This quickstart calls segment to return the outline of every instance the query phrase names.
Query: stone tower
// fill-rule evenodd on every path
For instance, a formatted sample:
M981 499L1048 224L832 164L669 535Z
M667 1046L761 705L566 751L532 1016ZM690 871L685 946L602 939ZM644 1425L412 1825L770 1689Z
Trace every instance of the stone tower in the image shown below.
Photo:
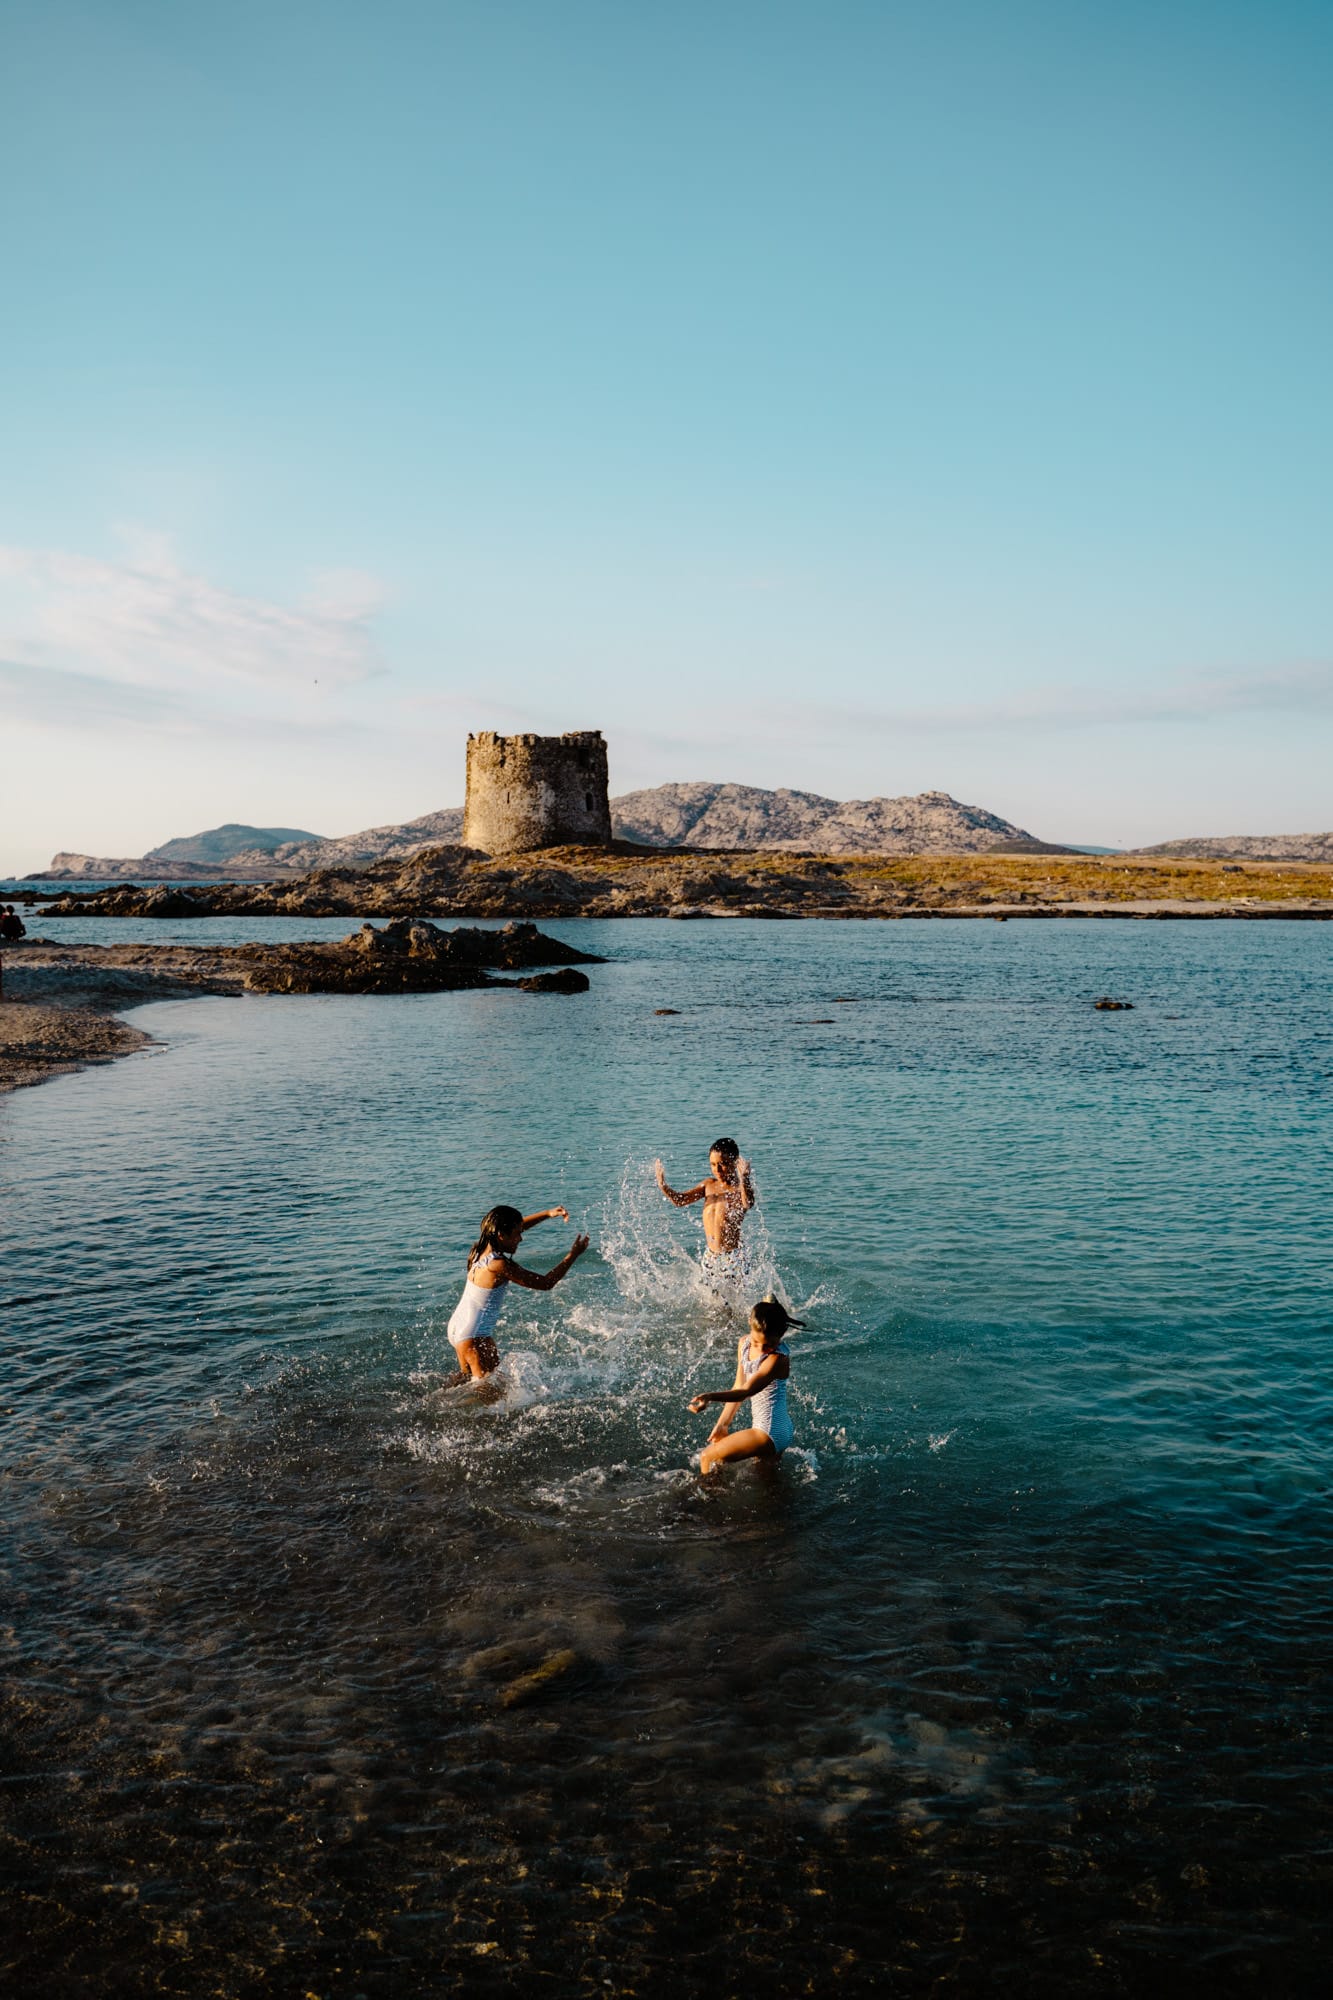
M566 844L607 845L612 838L609 807L607 747L600 731L570 732L554 738L532 734L502 735L488 731L468 736L463 844L496 855Z

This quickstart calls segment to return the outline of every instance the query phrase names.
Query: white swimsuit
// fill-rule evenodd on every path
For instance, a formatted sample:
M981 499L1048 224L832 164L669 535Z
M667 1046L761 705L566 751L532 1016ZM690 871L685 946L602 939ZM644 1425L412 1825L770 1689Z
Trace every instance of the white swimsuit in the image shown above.
M510 1280L502 1279L492 1288L483 1288L474 1283L470 1271L462 1295L448 1323L447 1337L456 1350L462 1343L478 1341L494 1335ZM478 1259L474 1269L485 1268L497 1260L498 1253L492 1250Z
M751 1427L766 1433L777 1453L781 1454L794 1440L794 1426L787 1405L787 1378L771 1380L751 1398ZM747 1348L742 1364L743 1374L746 1380L756 1373L766 1357L762 1352L758 1360L750 1361ZM784 1355L790 1355L784 1342L776 1351Z

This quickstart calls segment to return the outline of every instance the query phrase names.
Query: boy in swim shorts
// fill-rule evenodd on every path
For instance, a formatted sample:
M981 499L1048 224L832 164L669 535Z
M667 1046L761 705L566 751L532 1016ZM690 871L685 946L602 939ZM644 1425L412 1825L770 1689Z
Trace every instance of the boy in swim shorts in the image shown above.
M744 1215L756 1205L751 1167L733 1138L725 1137L715 1142L709 1153L709 1176L689 1190L676 1191L667 1184L662 1160L654 1162L658 1186L669 1201L681 1208L701 1201L705 1243L701 1266L706 1286L729 1304L735 1303L734 1293L746 1290L749 1273L741 1232Z

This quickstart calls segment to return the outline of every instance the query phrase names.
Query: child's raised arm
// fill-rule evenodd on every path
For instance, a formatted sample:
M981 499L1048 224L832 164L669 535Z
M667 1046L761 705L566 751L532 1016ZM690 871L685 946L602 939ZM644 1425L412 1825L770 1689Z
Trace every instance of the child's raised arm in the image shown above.
M578 1235L569 1250L549 1272L539 1273L531 1271L507 1258L503 1261L506 1275L521 1288L542 1291L551 1290L563 1279L578 1258L588 1249L590 1240L587 1235Z
M708 1190L708 1182L701 1182L688 1191L677 1191L671 1188L666 1181L663 1164L659 1158L655 1163L655 1172L658 1186L668 1200L677 1206L687 1206L704 1198Z
M524 1217L522 1226L525 1231L546 1220L555 1219L569 1219L568 1210L563 1206L556 1206Z

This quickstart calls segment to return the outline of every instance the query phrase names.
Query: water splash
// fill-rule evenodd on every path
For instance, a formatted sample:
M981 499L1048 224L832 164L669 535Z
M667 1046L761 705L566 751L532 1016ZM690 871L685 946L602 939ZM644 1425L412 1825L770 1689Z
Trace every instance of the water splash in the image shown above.
M674 1211L656 1185L653 1160L632 1156L624 1163L618 1189L604 1204L599 1248L625 1300L651 1300L677 1308L690 1305L733 1316L743 1315L754 1302L770 1291L790 1305L789 1295L778 1273L775 1252L760 1202L746 1214L742 1227L742 1249L734 1260L719 1261L706 1269L703 1259L704 1244L698 1212Z

